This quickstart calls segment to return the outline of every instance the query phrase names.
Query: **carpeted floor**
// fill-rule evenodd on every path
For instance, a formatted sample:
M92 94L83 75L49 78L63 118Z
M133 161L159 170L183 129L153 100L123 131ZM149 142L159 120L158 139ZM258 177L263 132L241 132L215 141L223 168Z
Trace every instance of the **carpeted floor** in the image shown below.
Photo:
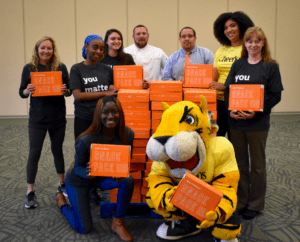
M38 201L38 209L25 209L24 204L27 187L26 180L26 164L28 156L28 140L27 119L0 119L0 212L0 241L70 241L74 242L85 241L121 241L110 232L111 219L100 219L100 207L92 203L92 209L94 228L90 234L78 234L70 226L56 205L55 196L58 180L54 167L50 146L49 135L45 140L39 166L35 188ZM259 241L270 242L300 242L300 134L300 115L272 115L270 130L267 143L267 163L268 181L266 203L266 207L263 214L250 221L243 221L243 227L240 242L255 242ZM126 219L127 228L133 234L135 241L149 242L160 241L155 234L157 227L164 221L159 219L144 218ZM73 119L68 119L66 135L64 145L64 152L66 167L68 166L74 154ZM209 231L203 231L198 235L180 241L214 242Z

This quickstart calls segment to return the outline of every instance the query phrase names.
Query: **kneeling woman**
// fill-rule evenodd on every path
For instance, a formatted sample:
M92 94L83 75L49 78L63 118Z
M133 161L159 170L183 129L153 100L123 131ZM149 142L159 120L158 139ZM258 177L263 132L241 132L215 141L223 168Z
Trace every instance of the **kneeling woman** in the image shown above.
M125 179L109 177L93 177L89 175L90 171L89 161L90 157L90 148L92 143L102 144L123 145L130 145L132 150L134 135L133 131L129 127L125 127L124 114L119 100L112 96L105 96L99 100L96 107L92 124L89 128L78 137L75 144L76 148L75 161L73 167L70 168L66 176L66 188L71 206L67 204L62 192L58 191L56 199L58 206L67 219L71 226L80 233L87 233L91 231L92 227L92 218L90 206L89 193L91 187L95 187L107 190L118 188L117 202L116 209L111 227L111 230L119 236L123 241L133 241L132 235L128 232L124 226L124 219L126 210L131 200L134 186L134 180L131 176Z

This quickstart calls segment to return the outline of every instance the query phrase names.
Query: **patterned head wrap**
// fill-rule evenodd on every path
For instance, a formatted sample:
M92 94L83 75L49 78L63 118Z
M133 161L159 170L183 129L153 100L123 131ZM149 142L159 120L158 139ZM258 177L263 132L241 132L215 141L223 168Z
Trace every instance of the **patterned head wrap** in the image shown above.
M82 55L85 60L87 57L87 55L85 45L86 45L91 41L95 39L99 39L103 41L102 37L101 37L97 35L91 35L87 36L84 42L84 45L82 49Z

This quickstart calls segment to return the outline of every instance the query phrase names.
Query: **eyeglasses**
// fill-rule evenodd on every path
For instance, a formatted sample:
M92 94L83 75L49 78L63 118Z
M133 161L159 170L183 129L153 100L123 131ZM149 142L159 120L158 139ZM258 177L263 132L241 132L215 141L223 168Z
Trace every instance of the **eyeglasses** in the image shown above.
M191 35L183 35L179 38L185 39L186 38L190 39L196 36L189 34Z

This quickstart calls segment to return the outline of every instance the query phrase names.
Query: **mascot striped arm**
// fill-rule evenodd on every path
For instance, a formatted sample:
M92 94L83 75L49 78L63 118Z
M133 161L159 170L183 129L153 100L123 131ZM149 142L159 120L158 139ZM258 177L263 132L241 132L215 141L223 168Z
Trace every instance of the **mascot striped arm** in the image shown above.
M224 137L212 137L211 135L217 132L219 126L214 122L212 112L208 111L206 99L201 95L199 105L189 101L182 101L170 106L163 102L163 112L159 126L148 142L146 150L148 157L154 161L152 165L150 174L147 178L149 191L146 196L146 201L149 206L155 212L163 216L167 221L160 225L156 233L159 238L170 240L175 240L200 233L203 228L211 228L212 234L216 239L216 241L238 241L236 237L238 236L241 230L241 224L238 217L235 212L237 203L237 189L239 178L239 173L232 144ZM168 201L180 181L186 172L189 172L221 191L224 195L221 201L215 211L210 211L206 213L207 220L201 222L179 209Z

